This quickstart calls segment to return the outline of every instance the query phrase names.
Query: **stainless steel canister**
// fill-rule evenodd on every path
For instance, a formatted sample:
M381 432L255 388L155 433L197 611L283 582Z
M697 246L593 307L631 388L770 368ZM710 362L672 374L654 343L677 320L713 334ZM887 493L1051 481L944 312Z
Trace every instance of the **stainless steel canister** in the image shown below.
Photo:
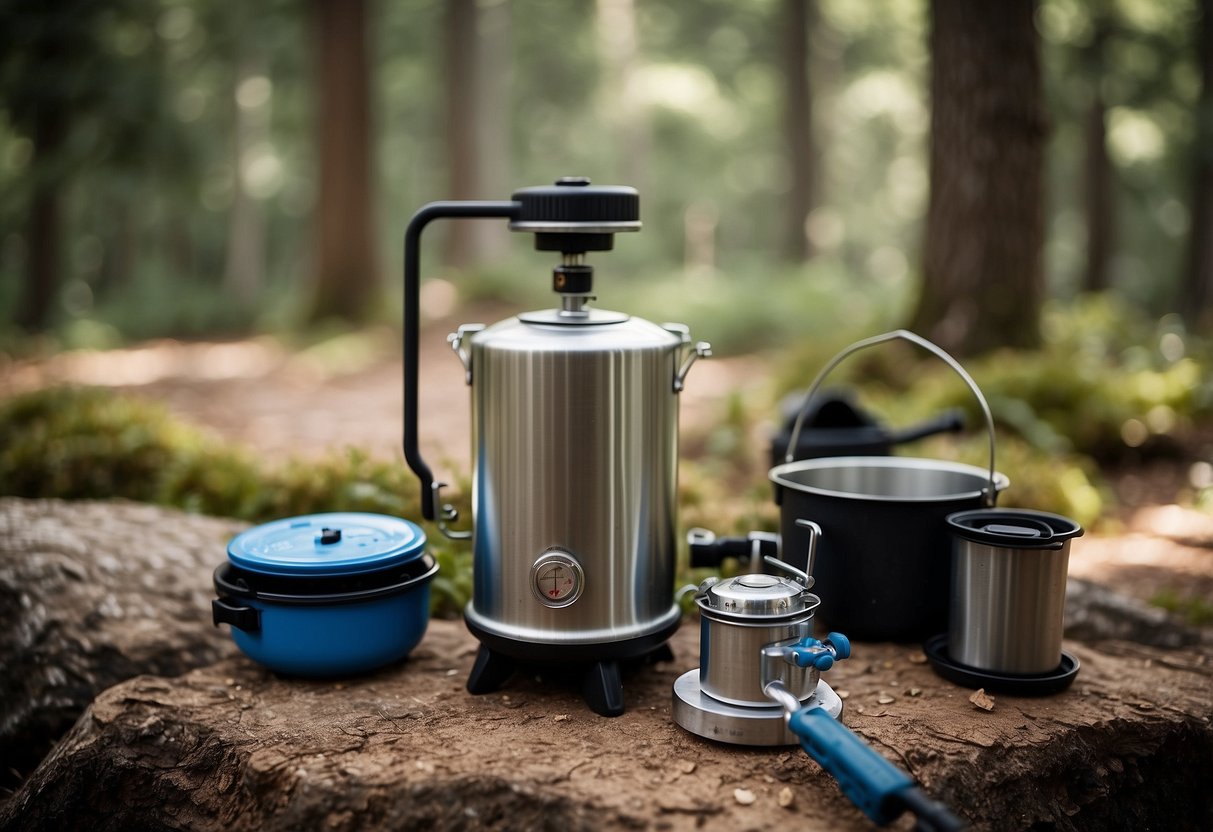
M769 707L770 700L764 691L764 685L778 678L799 701L810 697L817 685L820 673L814 666L801 667L768 648L789 648L811 635L813 614L820 602L804 583L756 572L720 581L706 581L695 598L701 611L700 688L708 696L728 704L753 707Z
M1061 662L1062 631L1070 540L1084 532L1076 522L1058 515L1019 509L961 511L946 518L953 534L952 587L947 651L953 661L988 672L1022 675L1043 674L1055 671Z
M517 316L484 329L464 327L451 340L464 362L472 392L473 442L474 591L466 616L470 625L490 635L533 644L596 644L643 638L675 626L681 613L674 601L678 424L678 394L691 360L707 351L707 344L692 346L685 327L673 324L659 325L618 313L590 309L574 314L549 310Z

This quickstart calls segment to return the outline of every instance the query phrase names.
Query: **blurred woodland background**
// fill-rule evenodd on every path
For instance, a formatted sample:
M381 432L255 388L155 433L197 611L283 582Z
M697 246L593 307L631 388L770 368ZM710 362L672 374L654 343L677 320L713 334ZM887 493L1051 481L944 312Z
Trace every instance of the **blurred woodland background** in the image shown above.
M1156 457L1169 460L1163 501L1213 504L1213 8L1212 0L1021 0L984 4L958 0L600 0L576 4L542 0L269 0L257 4L208 0L0 0L0 345L9 371L65 350L107 350L150 338L229 339L269 334L293 349L401 325L401 233L413 210L431 199L506 198L513 189L571 174L639 188L645 229L596 259L600 303L658 320L685 320L723 356L757 354L772 385L762 397L729 397L713 428L687 435L687 510L711 517L738 483L756 506L767 502L755 425L845 342L906 325L962 356L991 398L1000 426L1000 465L1021 489L1013 503L1063 511L1089 524L1147 486L1136 472ZM62 391L10 390L0 418L10 429L0 457L5 493L83 496L121 494L249 518L346 505L411 515L415 488L399 470L357 457L275 473L271 489L255 461L167 426L162 415ZM498 224L452 223L435 235L425 262L424 316L442 319L458 304L548 305L548 258ZM861 363L870 398L901 423L946 406L971 406L944 371L899 355ZM954 454L981 457L981 439Z
M640 189L647 232L618 246L611 280L648 286L656 279L681 282L682 295L755 298L755 320L788 297L804 297L802 330L835 317L902 319L962 352L1039 343L1034 316L1041 300L1109 290L1152 316L1178 312L1191 328L1206 323L1213 300L1213 116L1208 0L1023 0L982 8L955 0L849 3L836 0L546 2L542 0L311 0L237 4L207 0L3 0L0 9L0 305L6 331L51 332L65 345L100 345L149 336L209 335L301 326L326 317L396 319L401 228L417 205L438 198L497 198L570 172ZM497 227L453 226L442 254L445 267L478 273L459 285L466 292L527 291L499 279L517 273L526 253ZM1007 322L964 335L935 330L949 312ZM759 324L738 349L787 334ZM957 295L968 295L981 312L956 312Z

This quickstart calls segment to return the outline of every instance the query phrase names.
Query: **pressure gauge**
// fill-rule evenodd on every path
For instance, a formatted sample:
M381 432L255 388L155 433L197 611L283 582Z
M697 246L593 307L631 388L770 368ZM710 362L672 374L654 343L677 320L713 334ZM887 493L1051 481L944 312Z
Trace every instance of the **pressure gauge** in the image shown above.
M531 569L532 590L539 601L550 608L561 608L569 606L577 600L583 590L584 582L584 573L579 563L569 552L554 548L546 551L535 561Z

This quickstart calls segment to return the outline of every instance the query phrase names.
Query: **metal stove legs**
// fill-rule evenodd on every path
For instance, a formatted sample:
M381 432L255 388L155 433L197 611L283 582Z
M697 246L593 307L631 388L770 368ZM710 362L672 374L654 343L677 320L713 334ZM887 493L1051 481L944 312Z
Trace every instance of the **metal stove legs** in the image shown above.
M597 714L610 717L619 716L624 713L623 689L618 662L613 660L598 661L586 669L582 682L582 693L588 706Z
M596 662L581 664L581 692L588 706L597 714L608 717L621 716L625 710L622 681L619 660L605 659ZM486 694L499 690L509 679L520 665L518 661L481 644L466 685L467 690L474 695ZM644 657L649 663L673 661L673 654L668 644L663 643Z
M514 673L515 667L513 660L491 650L486 646L481 644L466 685L468 692L474 695L490 693L499 689L510 677Z

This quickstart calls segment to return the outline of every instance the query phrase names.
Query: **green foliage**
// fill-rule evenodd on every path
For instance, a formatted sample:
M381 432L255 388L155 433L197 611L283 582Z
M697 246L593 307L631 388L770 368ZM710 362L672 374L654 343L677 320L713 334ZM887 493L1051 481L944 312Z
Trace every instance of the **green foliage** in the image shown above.
M1114 461L1134 449L1164 448L1199 423L1213 419L1213 348L1208 342L1183 332L1172 317L1152 323L1109 296L1082 299L1073 304L1055 304L1045 313L1046 348L1036 353L1003 351L974 362L968 369L981 386L1000 425L1045 453L1077 452L1102 461ZM945 372L925 371L922 396L932 406L965 406L973 419L978 412L963 391L944 392Z
M157 404L92 388L63 387L44 390L12 398L0 406L0 494L36 498L93 499L127 499L176 507L189 511L261 522L289 516L331 511L363 511L406 517L418 503L418 484L402 463L373 459L357 449L319 459L293 459L279 468L263 468L250 456L178 421ZM470 553L451 545L429 527L430 550L444 570L431 587L432 607L436 615L457 615L470 596Z
M1162 608L1174 614L1179 614L1188 625L1195 627L1203 627L1213 625L1213 604L1206 598L1195 595L1185 595L1173 588L1166 588L1157 592L1151 600L1151 604Z
M1111 294L1049 304L1044 317L1045 348L1037 352L1004 351L967 363L966 367L986 396L996 424L997 468L1011 478L1012 486L1002 497L1002 504L1059 512L1089 526L1105 513L1111 498L1098 466L1154 453L1183 454L1190 438L1213 423L1213 341L1185 331L1176 315L1155 320ZM863 404L891 426L908 426L954 406L965 410L969 429L965 440L938 438L900 452L909 455L961 460L979 466L988 465L988 447L980 411L971 394L949 368L912 346L893 342L851 356L827 379L826 386L854 385ZM873 333L848 330L801 343L782 364L774 385L777 395L805 389L822 366L847 343ZM1207 494L1197 493L1197 501L1210 499Z
M611 257L594 260L643 295L662 279L651 303L632 307L602 283L604 304L661 319L689 314L726 351L773 345L797 331L832 339L813 319L863 332L872 318L852 314L855 296L882 315L911 292L927 195L928 5L904 0L817 3L810 44L814 126L804 150L815 158L815 207L806 226L825 268L806 272L799 288L774 266L789 166L779 133L784 104L779 54L783 3L704 0L691 12L671 0L635 3L635 45L624 71L610 62L612 34L601 24L601 4L510 0L497 44L509 82L506 125L477 139L509 148L506 167L492 171L492 197L569 172L640 186L646 232L621 236ZM13 310L30 249L22 231L34 182L62 181L66 210L60 318L106 326L128 338L299 325L292 312L302 295L317 185L308 3L223 3L218 0L116 0L112 2L4 0L0 13L0 310ZM1081 188L1088 106L1098 89L1109 107L1108 143L1116 170L1117 236L1112 267L1115 287L1138 302L1165 305L1182 266L1198 84L1193 4L1184 0L1045 0L1038 13L1050 106L1048 271L1056 294L1073 295L1085 264ZM444 4L430 0L374 4L370 39L379 202L378 257L395 274L401 229L413 207L451 195L444 117ZM231 236L227 227L238 175L246 177L265 231L264 282L254 303L242 309L221 281ZM686 269L690 221L697 216L709 227L716 282ZM65 115L72 138L51 158L36 150L33 121L44 111ZM256 146L234 159L239 112L262 125ZM508 260L534 263L541 288L552 259L525 253L529 243L515 236ZM1099 27L1108 31L1101 63L1090 54ZM262 93L237 97L239 80L253 77ZM842 285L834 297L805 287Z
M4 493L29 497L96 498L117 497L157 503L166 473L184 459L200 456L206 444L204 437L174 421L163 409L134 399L117 397L96 389L56 388L14 398L0 405L0 487Z

